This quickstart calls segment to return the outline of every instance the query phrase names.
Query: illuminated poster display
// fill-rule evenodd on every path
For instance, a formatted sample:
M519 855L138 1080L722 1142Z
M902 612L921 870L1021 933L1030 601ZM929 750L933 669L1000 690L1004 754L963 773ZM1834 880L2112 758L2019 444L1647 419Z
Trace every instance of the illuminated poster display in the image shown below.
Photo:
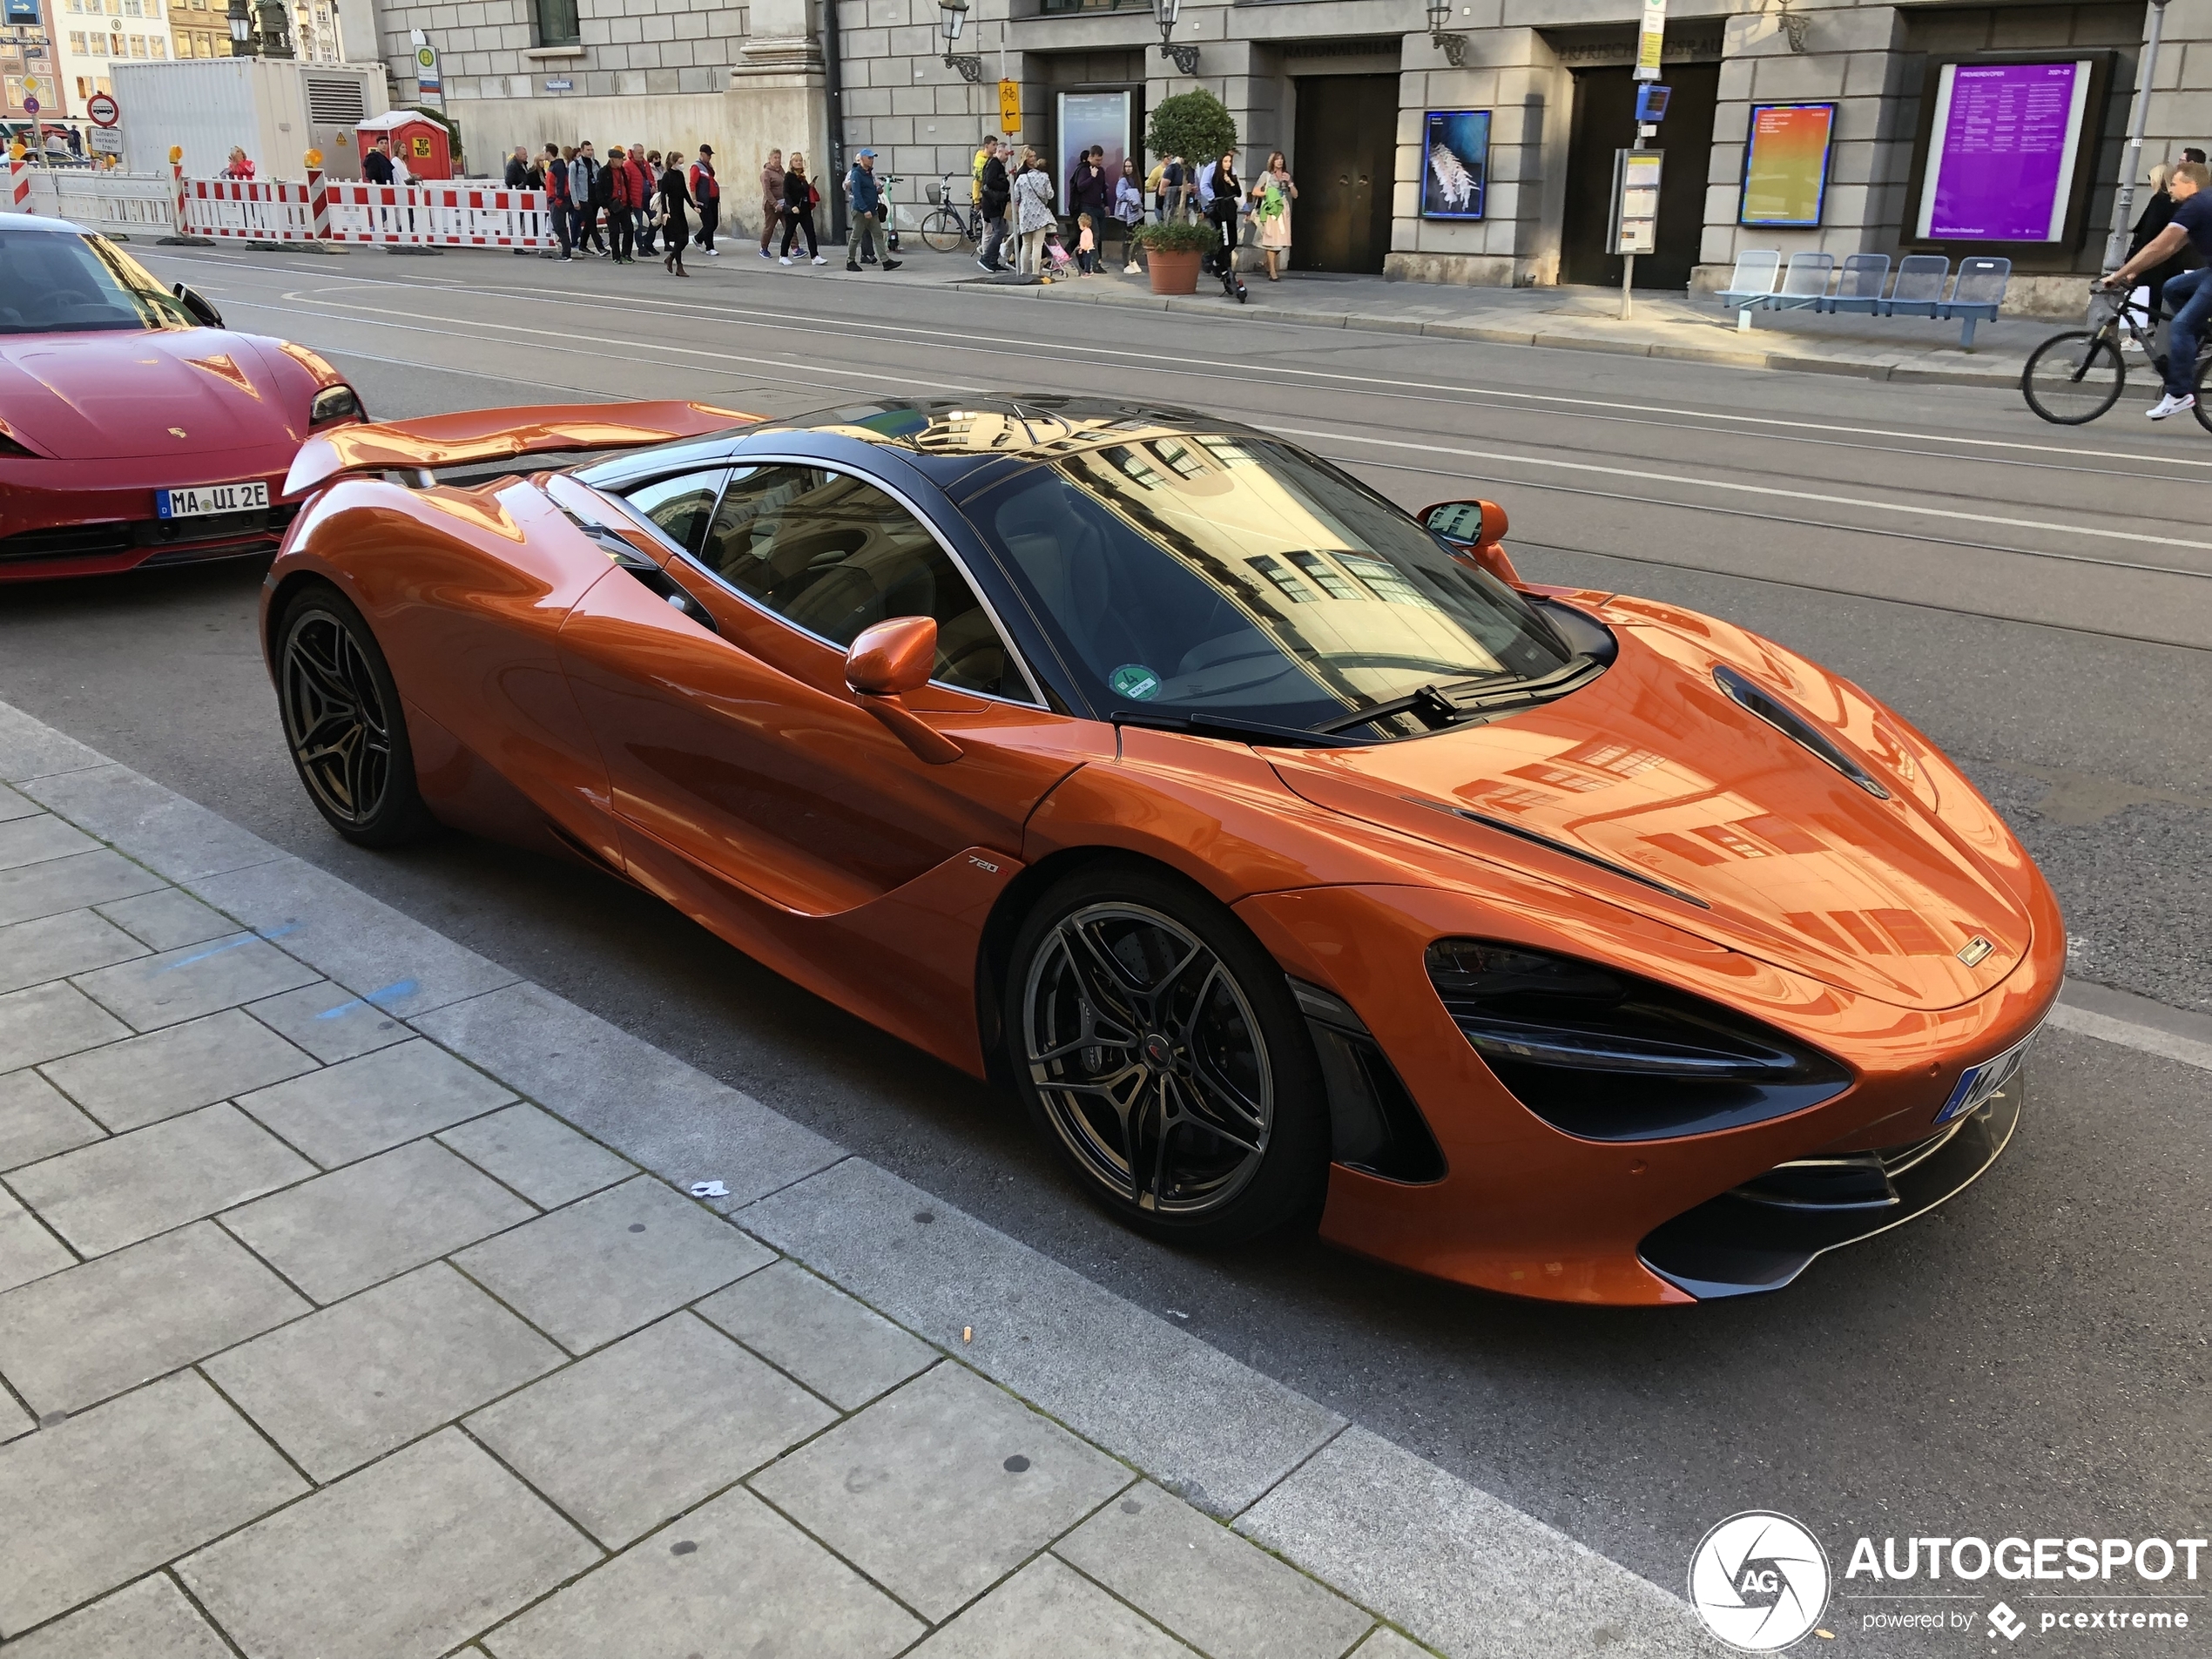
M1837 105L1831 103L1756 105L1752 107L1739 222L1749 226L1811 227L1820 225Z
M2090 59L2040 63L1943 64L1938 83L1916 227L1920 239L1988 242L2059 242L2064 236L2092 78Z
M1425 119L1426 155L1420 199L1421 215L1429 219L1481 219L1484 215L1491 118L1490 111L1429 111Z

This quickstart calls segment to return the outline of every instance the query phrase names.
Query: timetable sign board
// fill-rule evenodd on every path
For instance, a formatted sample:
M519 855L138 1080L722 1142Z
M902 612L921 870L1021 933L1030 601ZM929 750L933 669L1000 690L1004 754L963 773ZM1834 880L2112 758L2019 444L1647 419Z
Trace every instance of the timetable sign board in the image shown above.
M1940 68L1917 221L1917 234L1922 240L2056 243L2065 235L2092 81L2092 60L2076 59L2035 63L1948 63Z

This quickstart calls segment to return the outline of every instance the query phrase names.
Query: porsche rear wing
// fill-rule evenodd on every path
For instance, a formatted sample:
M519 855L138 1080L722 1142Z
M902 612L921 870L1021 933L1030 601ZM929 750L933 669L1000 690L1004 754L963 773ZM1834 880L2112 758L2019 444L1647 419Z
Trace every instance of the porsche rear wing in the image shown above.
M406 421L344 427L308 439L295 456L283 489L286 498L300 499L345 474L395 469L416 472L489 462L535 454L597 451L645 446L724 431L764 417L694 401L641 401L473 410Z

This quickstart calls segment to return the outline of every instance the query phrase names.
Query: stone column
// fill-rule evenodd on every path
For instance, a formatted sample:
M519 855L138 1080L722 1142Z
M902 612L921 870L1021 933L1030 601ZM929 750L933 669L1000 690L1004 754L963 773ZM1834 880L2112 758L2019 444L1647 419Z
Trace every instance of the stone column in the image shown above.
M759 229L758 174L771 148L805 153L808 177L823 198L816 214L817 230L826 239L831 221L830 205L840 185L830 153L826 83L816 17L816 0L752 0L749 11L750 34L732 70L727 91L727 130L733 135L732 153L722 160L725 220Z

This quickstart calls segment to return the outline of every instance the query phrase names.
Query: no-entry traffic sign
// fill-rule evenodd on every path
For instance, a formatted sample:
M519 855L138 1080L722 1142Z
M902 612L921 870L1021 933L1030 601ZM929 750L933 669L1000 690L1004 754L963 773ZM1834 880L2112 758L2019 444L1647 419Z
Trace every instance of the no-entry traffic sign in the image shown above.
M89 99L86 106L88 117L95 125L104 128L112 127L118 125L119 118L119 108L113 96L105 92L96 92Z

